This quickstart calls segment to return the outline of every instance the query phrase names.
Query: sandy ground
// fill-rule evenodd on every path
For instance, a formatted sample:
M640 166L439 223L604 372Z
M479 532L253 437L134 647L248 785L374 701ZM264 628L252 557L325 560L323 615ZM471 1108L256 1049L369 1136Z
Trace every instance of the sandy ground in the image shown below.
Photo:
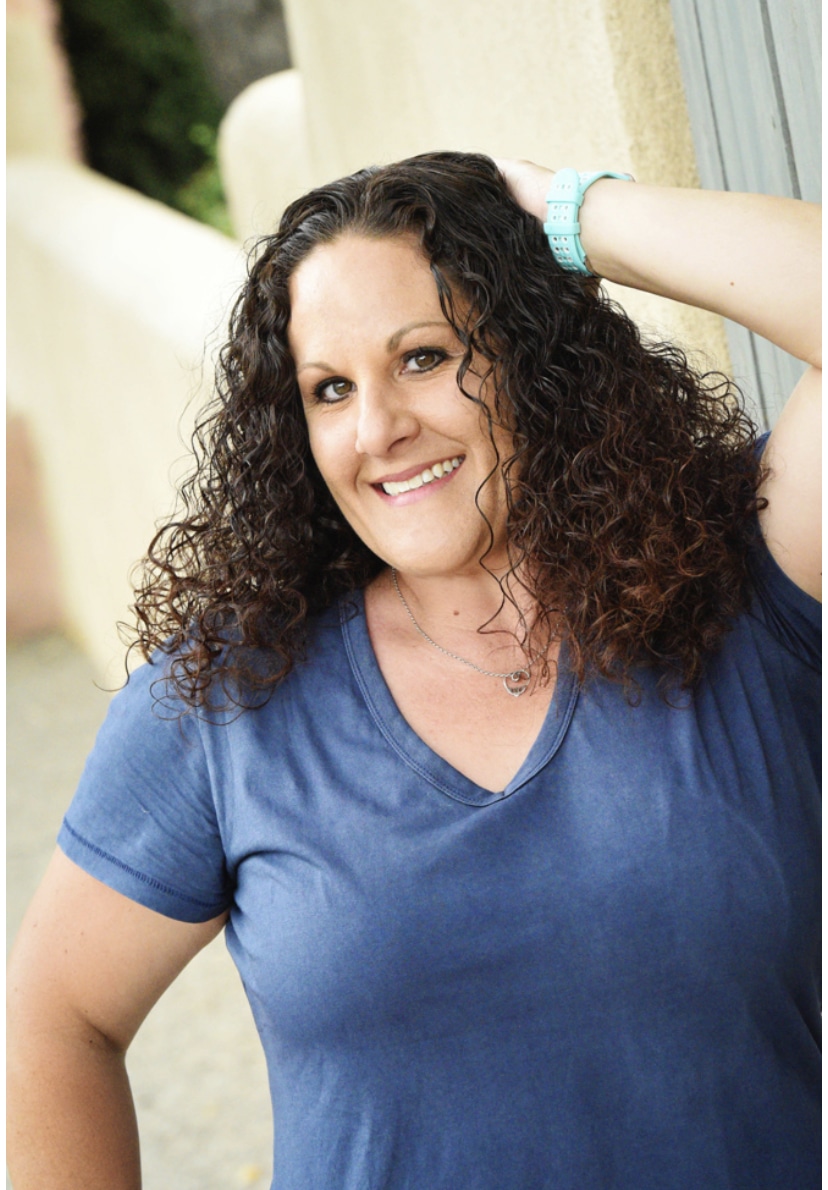
M264 1190L269 1185L271 1162L271 1121L264 1060L241 984L221 937L195 959L153 1010L130 1050L128 1061L141 1132L144 1190ZM50 636L10 647L7 662L7 929L10 943L50 856L60 822L108 704L108 695L96 688L88 661L62 637Z

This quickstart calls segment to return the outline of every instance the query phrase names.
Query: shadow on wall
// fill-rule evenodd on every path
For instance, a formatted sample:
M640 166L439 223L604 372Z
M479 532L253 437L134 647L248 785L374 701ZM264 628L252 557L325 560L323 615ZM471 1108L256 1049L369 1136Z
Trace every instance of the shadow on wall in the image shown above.
M6 554L7 577L6 636L12 641L54 631L62 627L63 617L56 559L43 505L36 461L25 418L18 414L9 414L6 426L6 531L7 535Z

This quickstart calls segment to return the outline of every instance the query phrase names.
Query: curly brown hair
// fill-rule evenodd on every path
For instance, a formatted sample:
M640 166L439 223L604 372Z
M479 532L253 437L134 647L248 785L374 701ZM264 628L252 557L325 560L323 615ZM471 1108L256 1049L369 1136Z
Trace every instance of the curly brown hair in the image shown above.
M414 236L429 264L445 315L465 349L457 382L482 365L494 391L494 416L513 430L514 454L500 462L508 497L508 536L513 575L518 567L548 635L565 634L579 681L593 671L632 686L637 665L654 665L689 689L747 599L747 547L760 505L756 431L733 384L720 373L698 374L675 345L643 343L638 328L595 281L563 271L551 255L540 224L514 202L496 165L484 156L443 152L364 171L314 190L288 207L277 232L259 242L220 357L217 397L200 418L194 435L195 469L183 487L180 512L152 540L136 595L137 644L146 658L157 648L173 655L171 679L186 704L202 706L217 686L236 705L253 705L285 678L303 650L308 617L371 581L386 565L360 541L339 511L314 465L288 341L290 277L311 250L349 231L372 236Z

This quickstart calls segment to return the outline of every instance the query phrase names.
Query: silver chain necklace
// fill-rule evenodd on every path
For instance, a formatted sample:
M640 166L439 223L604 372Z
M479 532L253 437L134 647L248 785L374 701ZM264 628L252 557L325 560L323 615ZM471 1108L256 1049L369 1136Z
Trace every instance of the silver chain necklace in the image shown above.
M531 678L530 670L534 660L529 662L527 667L504 673L485 670L467 659L445 648L432 639L417 622L399 587L396 570L392 566L391 571L392 580L397 594L408 616L417 632L434 648L445 655L463 664L482 675L502 679L503 685L507 693L513 697L517 698L524 694L528 688Z

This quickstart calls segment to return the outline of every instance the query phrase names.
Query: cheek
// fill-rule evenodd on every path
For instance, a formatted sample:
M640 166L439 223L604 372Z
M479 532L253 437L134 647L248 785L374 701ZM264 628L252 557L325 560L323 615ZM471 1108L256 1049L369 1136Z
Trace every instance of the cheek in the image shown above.
M318 414L306 414L306 422L308 429L308 443L315 463L320 471L324 471L330 463L330 459L336 457L332 446L336 435L332 432L334 427L325 424Z
M320 424L314 419L308 419L308 435L311 455L319 471L328 484L335 479L338 473L342 471L349 454L341 435L335 426Z

